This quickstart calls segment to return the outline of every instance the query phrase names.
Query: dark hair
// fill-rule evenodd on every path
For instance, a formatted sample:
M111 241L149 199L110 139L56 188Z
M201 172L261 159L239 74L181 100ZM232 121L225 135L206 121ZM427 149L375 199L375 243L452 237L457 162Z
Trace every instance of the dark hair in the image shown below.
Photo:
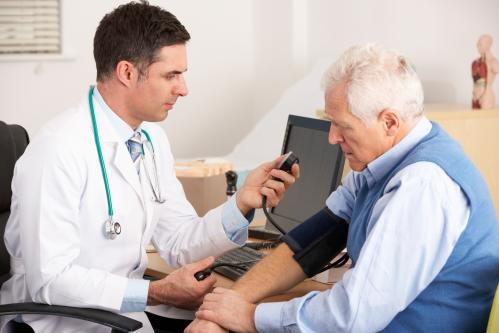
M146 74L148 66L154 62L160 49L166 46L184 44L190 39L190 35L185 28L174 15L156 6L149 5L146 1L139 2L132 2L118 7L103 17L96 31L94 38L94 55L97 71L97 80L103 80L113 72L118 62L125 60L134 64L139 70L140 75Z

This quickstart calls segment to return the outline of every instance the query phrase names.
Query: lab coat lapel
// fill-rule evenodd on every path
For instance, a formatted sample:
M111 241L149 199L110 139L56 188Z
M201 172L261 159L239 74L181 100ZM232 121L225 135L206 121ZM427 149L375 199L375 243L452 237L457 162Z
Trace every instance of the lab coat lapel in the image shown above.
M151 166L153 162L149 150L146 149L143 161L140 166L140 179L141 181L144 201L144 205L146 214L146 226L144 234L148 235L152 223L154 212L154 206L157 204L154 202L152 190L150 182L152 180L147 177L147 172L151 177L155 177L153 175ZM146 171L145 168L149 168Z
M139 176L128 151L125 145L126 144L114 143L116 152L113 160L113 164L118 170L122 176L133 188L140 199L143 205L145 204L142 192L142 188L140 182Z
M111 166L117 169L119 174L121 175L125 182L129 183L136 193L144 207L144 203L140 181L137 171L132 161L129 153L126 147L126 144L120 141L116 132L110 123L108 119L98 104L94 101L94 107L100 138L100 140L104 155L107 155L104 150L111 152L110 157Z

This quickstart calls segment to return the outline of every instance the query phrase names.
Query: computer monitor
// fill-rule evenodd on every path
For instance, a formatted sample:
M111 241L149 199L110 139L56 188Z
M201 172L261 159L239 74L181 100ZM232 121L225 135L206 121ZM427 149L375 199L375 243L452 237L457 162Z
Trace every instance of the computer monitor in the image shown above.
M329 121L289 115L283 143L282 154L291 151L299 158L300 172L300 178L285 194L279 205L269 211L271 216L279 226L287 232L317 212L325 206L325 201L330 194L340 184L345 159L339 145L331 145L328 141L328 136L330 125ZM268 220L264 228L277 231Z

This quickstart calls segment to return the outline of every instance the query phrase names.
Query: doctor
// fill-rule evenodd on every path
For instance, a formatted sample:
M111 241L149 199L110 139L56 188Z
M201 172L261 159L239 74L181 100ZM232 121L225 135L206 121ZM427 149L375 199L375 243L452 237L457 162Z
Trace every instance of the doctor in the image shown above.
M15 168L11 214L5 232L5 243L10 254L13 277L3 284L0 296L1 303L27 301L104 309L128 314L144 322L144 331L153 331L144 311L147 305L164 304L191 309L199 305L204 294L211 289L215 281L212 276L201 282L194 280L193 273L212 264L214 256L243 244L247 236L246 227L254 209L260 206L262 195L267 195L270 205L277 204L286 189L298 176L298 168L293 169L293 175L274 169L280 159L262 165L252 172L239 192L225 204L208 212L204 217L199 217L187 200L174 171L174 162L167 137L159 127L151 123L165 119L179 97L188 95L183 73L187 70L186 42L191 38L183 25L170 13L148 3L131 3L117 8L102 19L94 36L94 54L97 70L97 86L90 88L78 106L62 114L47 124L33 140ZM37 332L93 332L106 331L102 326L66 318L25 315L17 319L27 323ZM164 279L150 283L142 278L147 265L146 246L152 241L164 261L178 269ZM2 331L8 330L9 322L3 320ZM271 176L284 181L271 180Z

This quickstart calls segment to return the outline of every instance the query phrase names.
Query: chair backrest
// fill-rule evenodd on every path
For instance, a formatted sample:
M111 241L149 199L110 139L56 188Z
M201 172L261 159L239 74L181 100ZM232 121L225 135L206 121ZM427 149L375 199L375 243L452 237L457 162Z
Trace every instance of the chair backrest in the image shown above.
M4 122L0 121L0 197L0 281L0 285L8 278L10 267L10 258L5 246L3 238L5 228L10 212L11 198L12 194L11 189L11 185L15 163L19 157L23 154L29 142L29 138L25 129L18 125L8 125Z
M489 318L489 320L486 333L499 333L499 286L498 284L493 302Z

